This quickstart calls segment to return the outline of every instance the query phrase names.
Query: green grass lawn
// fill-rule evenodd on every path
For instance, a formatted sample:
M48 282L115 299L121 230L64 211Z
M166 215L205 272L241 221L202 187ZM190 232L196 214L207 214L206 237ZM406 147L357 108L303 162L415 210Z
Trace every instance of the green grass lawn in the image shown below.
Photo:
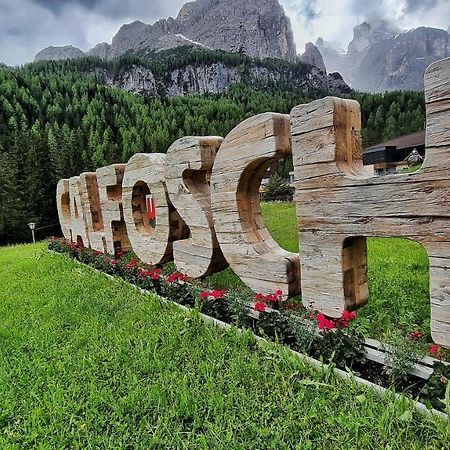
M320 372L304 364L283 348L274 344L258 347L250 334L223 330L204 325L194 313L183 313L174 306L163 304L153 296L141 294L120 280L111 280L63 256L49 253L44 244L0 248L0 449L98 449L286 449L375 449L447 449L450 437L443 421L417 416L408 400L384 397L354 384L335 379L329 372Z
M427 254L424 248L419 244L408 240L395 238L384 239L380 238L370 238L368 243L369 261L369 281L370 299L368 304L359 310L359 318L353 325L368 337L383 339L390 338L391 333L399 333L405 335L409 332L419 329L423 330L430 340L429 268ZM299 252L296 213L294 203L262 203L262 210L265 222L274 239L285 249L294 252ZM210 278L209 282L213 285L225 289L232 287L244 287L241 280L229 269Z

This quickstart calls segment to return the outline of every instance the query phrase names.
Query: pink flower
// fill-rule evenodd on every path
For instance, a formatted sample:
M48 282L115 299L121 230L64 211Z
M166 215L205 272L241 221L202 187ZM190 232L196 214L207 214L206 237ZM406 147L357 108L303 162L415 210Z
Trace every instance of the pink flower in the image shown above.
M253 308L255 311L260 312L264 312L266 308L264 303L260 301L258 302L256 302Z
M129 270L133 269L139 264L139 260L137 259L133 259L128 263L124 265L124 268Z

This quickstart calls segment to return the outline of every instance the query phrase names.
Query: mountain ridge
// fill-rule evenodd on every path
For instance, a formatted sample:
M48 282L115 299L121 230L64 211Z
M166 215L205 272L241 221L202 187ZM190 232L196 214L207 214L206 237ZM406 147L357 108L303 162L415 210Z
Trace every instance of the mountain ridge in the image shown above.
M278 0L255 0L248 2L241 0L197 0L183 5L176 18L161 19L150 25L137 20L121 27L113 38L111 44L98 44L85 54L111 59L121 56L128 52L134 52L146 49L151 50L164 50L187 44L237 53L241 52L253 57L263 58L270 57L296 61L296 49L290 22ZM37 54L35 60L51 59L55 60L68 58L65 53L59 54L55 47L48 47Z

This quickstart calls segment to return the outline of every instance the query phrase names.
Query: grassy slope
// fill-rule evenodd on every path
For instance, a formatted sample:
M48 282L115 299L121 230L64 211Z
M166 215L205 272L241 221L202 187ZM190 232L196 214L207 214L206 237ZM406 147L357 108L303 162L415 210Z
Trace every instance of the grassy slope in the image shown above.
M411 421L404 412L412 408L407 402L380 397L376 394L307 367L283 349L270 344L263 349L257 349L250 335L223 331L201 324L194 314L186 315L172 306L164 306L152 296L140 294L121 281L112 281L60 255L49 254L42 244L0 249L0 449L49 448L214 448L235 449L334 448L351 449L374 448L444 448L449 437L443 423L415 416Z

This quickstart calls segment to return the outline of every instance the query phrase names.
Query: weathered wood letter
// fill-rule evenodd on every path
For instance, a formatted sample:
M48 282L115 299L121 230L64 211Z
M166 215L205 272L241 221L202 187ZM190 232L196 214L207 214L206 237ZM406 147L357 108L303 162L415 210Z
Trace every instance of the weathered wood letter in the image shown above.
M126 252L132 250L128 237L123 216L122 197L122 182L126 164L115 164L97 169L96 173L101 207L102 212L107 253L114 254L120 251Z
M175 142L169 149L167 153L165 169L165 175L169 197L177 211L188 225L192 236L187 239L174 242L174 261L177 269L193 278L203 277L225 269L228 265L218 243L214 227L211 208L210 178L213 165L222 140L218 137L185 137Z
M166 154L136 154L130 160L127 165L123 181L123 193L124 215L130 241L135 252L142 261L152 265L160 265L173 259L173 241L187 236L186 226L172 206L168 197L164 174ZM149 221L146 198L152 195L156 209L156 224L152 225Z
M86 247L90 247L90 242L84 213L80 181L80 176L69 178L69 189L71 224L71 240L80 244Z
M430 264L432 336L436 343L450 347L450 103L450 59L430 65L425 77L427 112L426 159L420 171L412 174L377 176L362 164L360 107L356 101L328 98L292 109L293 154L296 179L296 197L300 235L300 253L302 269L302 295L306 302L313 301L316 308L333 317L339 316L344 308L354 309L368 300L366 236L403 237L420 242L428 252Z
M226 259L237 274L249 287L258 292L271 293L280 290L287 294L297 294L300 290L300 271L298 255L283 250L273 239L264 224L260 208L259 189L263 173L277 160L291 153L289 116L273 113L265 113L246 120L229 133L223 142L215 162L211 181L213 217L218 240Z
M69 179L61 179L57 185L57 189L56 200L59 220L64 238L71 241L72 240L71 223L70 200L69 183Z
M94 172L81 173L79 182L82 206L86 224L90 245L92 249L103 252L106 252L106 242L103 223L103 217L100 203L100 199L97 180L97 174Z

